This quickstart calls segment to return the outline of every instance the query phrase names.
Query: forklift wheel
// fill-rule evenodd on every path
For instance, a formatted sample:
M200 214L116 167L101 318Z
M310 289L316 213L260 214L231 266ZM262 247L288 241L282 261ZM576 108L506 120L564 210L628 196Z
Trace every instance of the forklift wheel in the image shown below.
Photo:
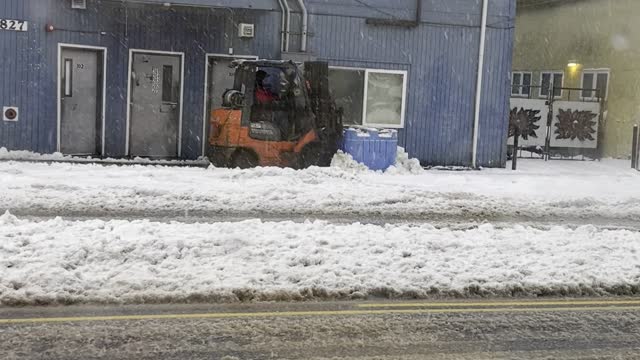
M238 149L232 154L230 164L232 168L236 168L245 169L256 167L259 165L259 160L256 154L249 150L245 149Z
M321 158L322 152L322 144L316 142L307 144L302 150L300 158L300 168L307 168L311 166L319 166Z

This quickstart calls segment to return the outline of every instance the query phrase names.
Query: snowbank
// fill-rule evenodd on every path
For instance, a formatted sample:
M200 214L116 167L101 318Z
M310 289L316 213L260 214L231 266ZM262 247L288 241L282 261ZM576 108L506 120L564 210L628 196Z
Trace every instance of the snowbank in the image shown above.
M521 160L518 171L491 169L480 171L424 171L418 175L397 175L368 171L348 171L337 167L323 168L314 167L301 171L268 167L244 170L214 168L183 168L139 165L108 167L91 164L0 162L0 211L10 210L18 215L67 216L198 216L212 218L218 215L264 216L286 218L291 215L364 219L370 218L433 221L445 218L500 221L506 218L559 220L572 219L578 222L612 219L640 221L640 173L629 168L627 161L588 162Z
M4 147L0 147L0 160L7 161L11 160L20 161L29 161L44 162L55 161L60 162L83 163L110 164L121 164L125 165L130 164L159 165L205 165L210 163L206 158L201 158L197 160L154 160L147 158L136 157L132 159L114 158L96 158L89 156L83 157L64 155L58 151L51 154L42 154L29 151L17 150L9 151Z
M339 150L333 157L331 162L330 167L342 170L352 172L359 173L370 171L367 166L353 159L351 155L342 151L343 150Z
M418 159L408 157L410 156L406 153L404 148L398 147L396 160L396 164L388 169L387 169L386 173L395 174L412 174L417 175L421 174L424 170L420 163Z
M302 223L250 221L208 224L162 223L144 221L65 221L59 218L41 222L28 221L6 214L0 217L0 305L94 302L159 302L361 298L371 296L423 298L437 296L482 296L636 294L640 293L640 233L622 230L610 231L584 226L574 229L555 227L545 231L521 226L499 229L489 225L462 231L435 228L429 225L415 226L334 225L319 221Z
M384 173L386 174L403 175L407 175L412 174L417 175L422 173L424 169L420 164L419 160L413 158L409 158L409 156L402 147L397 147L396 164L387 169ZM354 160L350 154L339 151L334 156L331 163L331 167L351 172L360 173L370 171L367 166Z
M27 160L50 161L58 161L67 159L69 160L73 158L69 156L64 156L61 152L56 152L52 154L43 154L27 151L18 150L14 151L9 151L4 147L0 147L0 160Z

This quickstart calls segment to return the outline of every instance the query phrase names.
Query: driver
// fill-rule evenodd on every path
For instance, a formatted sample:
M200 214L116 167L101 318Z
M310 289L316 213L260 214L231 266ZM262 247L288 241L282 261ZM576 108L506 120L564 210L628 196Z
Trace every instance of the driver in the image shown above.
M255 95L257 103L263 105L270 104L274 102L276 98L272 92L265 88L264 81L268 75L264 70L258 70L256 73L256 78Z

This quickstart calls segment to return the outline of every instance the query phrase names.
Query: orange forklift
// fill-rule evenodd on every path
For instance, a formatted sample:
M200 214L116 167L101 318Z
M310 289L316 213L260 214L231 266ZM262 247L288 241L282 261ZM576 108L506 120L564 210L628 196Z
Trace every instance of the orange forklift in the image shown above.
M235 69L234 86L223 94L222 107L211 111L207 155L214 166L246 168L261 166L272 166L302 168L313 166L328 166L340 143L342 136L342 111L336 108L335 102L330 97L328 85L328 63L319 61L305 62L302 69L293 61L263 60L237 60L232 65Z

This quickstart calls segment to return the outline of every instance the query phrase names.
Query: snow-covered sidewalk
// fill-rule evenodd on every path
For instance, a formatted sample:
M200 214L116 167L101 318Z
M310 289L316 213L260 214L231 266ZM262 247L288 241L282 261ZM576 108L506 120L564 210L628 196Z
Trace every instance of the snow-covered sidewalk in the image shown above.
M520 160L518 172L502 169L487 169L480 171L429 171L396 169L383 174L364 170L359 167L338 163L336 167L300 170L273 168L259 168L246 170L211 168L182 168L137 165L107 166L93 164L37 163L0 161L0 211L9 210L16 214L49 216L54 215L109 217L199 216L204 218L225 215L286 219L290 216L346 217L350 219L366 219L370 217L428 221L438 218L450 218L498 221L512 217L519 219L571 219L575 220L610 219L640 220L640 173L630 169L628 161L606 160L601 162Z
M247 221L231 223L193 224L114 220L66 221L58 218L41 222L25 220L6 214L0 217L0 304L31 304L40 303L210 301L358 298L368 296L407 297L497 295L507 296L532 295L637 294L640 290L640 232L600 230L592 226L571 229L564 227L541 230L519 226L501 229L488 225L462 231L435 228L429 225L335 225L320 221L303 223Z

